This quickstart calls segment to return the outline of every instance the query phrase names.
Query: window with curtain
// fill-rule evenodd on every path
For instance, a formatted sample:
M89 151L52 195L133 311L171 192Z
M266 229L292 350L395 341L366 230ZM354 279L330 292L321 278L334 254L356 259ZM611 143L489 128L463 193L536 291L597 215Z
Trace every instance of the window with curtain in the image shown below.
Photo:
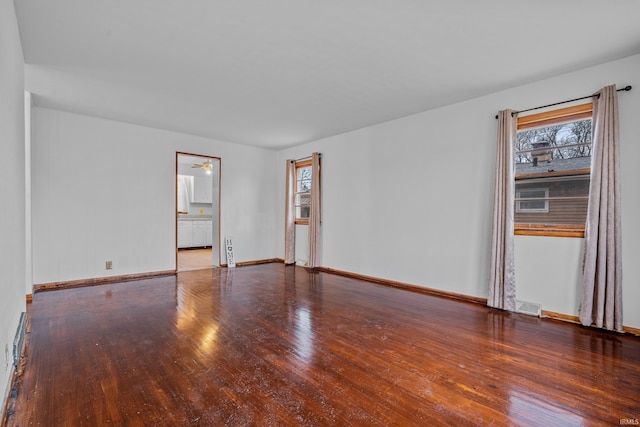
M296 180L295 207L296 215L295 220L296 224L308 225L310 215L311 203L312 164L310 159L304 161L296 162Z
M516 140L514 152L515 170L515 203L514 210L515 234L572 237L583 237L589 197L592 138L592 117L593 105L589 103L518 118Z

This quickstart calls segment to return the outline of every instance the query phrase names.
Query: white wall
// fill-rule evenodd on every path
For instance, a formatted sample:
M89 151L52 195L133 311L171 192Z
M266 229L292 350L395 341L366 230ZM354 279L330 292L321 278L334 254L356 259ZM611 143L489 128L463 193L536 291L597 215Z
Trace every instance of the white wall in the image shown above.
M640 230L640 225L635 219L640 208L640 193L636 187L640 179L640 119L640 55L506 90L501 92L314 142L280 152L277 161L279 218L283 218L285 159L305 157L314 151L322 152L323 186L322 266L486 298L490 241L492 193L495 160L496 112L506 108L522 109L587 95L608 84L637 85L632 91L619 94L620 106L623 204L624 322L625 326L640 327L640 310L635 306L640 299ZM517 298L542 303L543 309L577 316L579 291L582 239L534 237L516 237ZM278 255L284 255L283 239L278 239ZM283 236L283 221L278 221L278 235Z
M36 107L33 112L33 137L32 160L34 283L45 283L175 269L175 156L177 151L220 157L222 170L221 215L221 237L233 235L236 261L272 258L276 249L274 152L230 143L43 108ZM107 259L113 261L113 270L104 270Z
M309 240L308 236L309 230L309 225L296 225L295 228L295 261L297 265L302 266L306 266L308 261L308 248Z
M24 95L23 58L13 1L9 0L0 0L0 200L2 200L2 211L0 218L0 405L4 406L12 370L12 347L21 312L25 312L25 200Z

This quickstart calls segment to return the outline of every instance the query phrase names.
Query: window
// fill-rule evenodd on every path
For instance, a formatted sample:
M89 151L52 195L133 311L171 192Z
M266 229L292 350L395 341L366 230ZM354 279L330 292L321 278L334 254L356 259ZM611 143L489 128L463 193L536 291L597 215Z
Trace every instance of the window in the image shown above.
M591 130L592 104L590 103L518 118L516 145L514 152L515 170L515 234L575 237L583 237L589 192L592 139Z
M521 186L516 192L516 212L548 212L549 200L548 201L549 193L549 188L524 188Z
M296 218L295 223L304 225L308 224L311 206L311 185L312 175L311 160L304 160L306 161L296 162L296 193L295 198Z

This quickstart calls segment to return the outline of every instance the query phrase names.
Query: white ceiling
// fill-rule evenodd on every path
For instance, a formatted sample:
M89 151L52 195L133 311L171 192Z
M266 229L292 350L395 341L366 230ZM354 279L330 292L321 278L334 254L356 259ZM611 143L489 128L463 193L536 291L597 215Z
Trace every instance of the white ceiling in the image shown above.
M268 0L15 0L25 59L27 89L33 92L38 105L273 149L299 144L423 111L640 52L640 0L556 0L521 1L515 0Z

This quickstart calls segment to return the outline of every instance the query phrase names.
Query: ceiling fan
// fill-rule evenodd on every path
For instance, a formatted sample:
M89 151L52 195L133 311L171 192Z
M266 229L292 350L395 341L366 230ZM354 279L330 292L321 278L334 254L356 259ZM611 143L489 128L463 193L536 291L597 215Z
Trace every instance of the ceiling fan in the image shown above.
M200 163L196 163L192 165L192 168L200 168L204 169L207 174L210 174L212 170L212 167L213 165L211 160L207 160L207 161Z

